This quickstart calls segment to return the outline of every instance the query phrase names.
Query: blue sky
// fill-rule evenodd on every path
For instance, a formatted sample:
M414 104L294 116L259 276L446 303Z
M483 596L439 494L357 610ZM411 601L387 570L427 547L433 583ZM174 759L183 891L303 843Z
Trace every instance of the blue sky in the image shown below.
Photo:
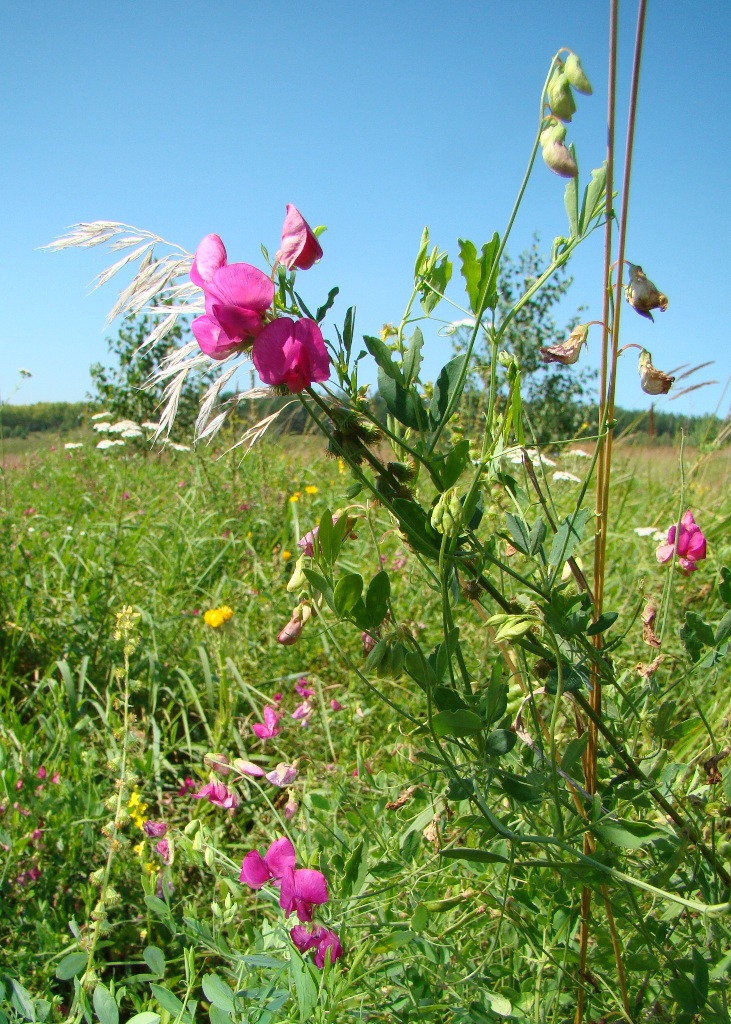
M12 393L21 365L34 374L12 398L17 402L84 399L90 363L107 358L104 321L116 295L114 282L91 294L92 278L112 260L98 249L48 253L39 249L76 221L111 219L149 229L191 250L212 230L223 236L231 260L257 263L261 241L275 252L287 201L295 203L312 224L327 224L322 263L299 278L303 296L316 306L336 283L342 289L333 316L340 323L348 304L358 306L358 333L375 333L384 321L398 321L410 291L412 267L423 225L456 262L458 236L480 244L503 229L529 153L537 118L540 89L551 55L563 45L578 52L595 88L593 97L580 97L568 138L576 142L583 179L605 156L607 4L592 0L525 0L521 3L468 0L457 5L423 0L255 4L241 0L135 3L35 0L16 4L3 3L2 125L2 314L0 318L0 395ZM681 412L728 411L730 395L721 396L731 368L725 325L728 228L729 80L726 50L731 28L731 4L649 3L627 252L670 297L670 308L651 325L626 309L622 341L644 344L660 369L714 359L707 373L721 382L665 406ZM515 255L538 233L547 252L554 236L566 232L562 181L540 164L508 246ZM565 310L567 319L580 304L596 319L601 311L601 239L598 232L571 264L575 280ZM621 2L619 115L625 122L636 3ZM639 391L634 352L619 369L618 400L625 407L649 408L650 399ZM449 342L429 330L426 376L433 376L450 355ZM456 265L449 295L464 301ZM586 359L595 365L599 347L596 335Z

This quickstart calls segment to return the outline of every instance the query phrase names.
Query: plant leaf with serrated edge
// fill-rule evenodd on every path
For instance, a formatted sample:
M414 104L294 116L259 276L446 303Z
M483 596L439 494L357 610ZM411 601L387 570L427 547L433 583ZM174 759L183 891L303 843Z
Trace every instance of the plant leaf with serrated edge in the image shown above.
M446 413L451 398L456 388L467 358L466 354L460 354L452 359L441 369L434 385L432 398L429 410L430 419L435 426L440 425Z
M574 516L568 516L561 523L554 537L549 558L549 564L554 567L571 557L582 538L585 525L593 513L588 509L579 509Z
M418 430L420 423L417 409L419 400L412 391L403 387L399 381L395 380L388 375L379 366L378 371L378 389L389 412L403 425Z

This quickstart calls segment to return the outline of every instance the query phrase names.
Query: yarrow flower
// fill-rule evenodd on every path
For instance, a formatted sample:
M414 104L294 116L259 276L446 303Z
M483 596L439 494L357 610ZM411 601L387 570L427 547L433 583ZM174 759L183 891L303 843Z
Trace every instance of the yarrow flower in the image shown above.
M673 524L669 529L666 542L659 545L656 551L657 563L664 564L671 560L676 549L676 533L677 535L677 552L679 564L685 573L689 574L697 569L697 562L706 558L706 539L700 528L695 522L691 511L687 510L680 521L679 528Z
M213 628L218 628L233 617L233 610L228 606L221 606L221 607L207 610L204 614L204 620L207 625Z

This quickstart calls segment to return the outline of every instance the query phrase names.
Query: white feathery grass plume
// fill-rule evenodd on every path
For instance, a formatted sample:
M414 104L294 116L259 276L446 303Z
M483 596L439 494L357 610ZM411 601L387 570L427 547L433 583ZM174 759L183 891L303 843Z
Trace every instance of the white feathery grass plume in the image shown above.
M238 363L230 367L215 380L202 398L195 426L196 439L211 434L209 421L221 390L234 374L238 368ZM224 413L221 426L228 414ZM213 433L220 429L219 425ZM221 419L217 415L216 420Z
M232 451L240 446L245 445L244 457L248 453L285 410L294 404L294 400L287 402L280 408L247 430L237 442L227 450Z

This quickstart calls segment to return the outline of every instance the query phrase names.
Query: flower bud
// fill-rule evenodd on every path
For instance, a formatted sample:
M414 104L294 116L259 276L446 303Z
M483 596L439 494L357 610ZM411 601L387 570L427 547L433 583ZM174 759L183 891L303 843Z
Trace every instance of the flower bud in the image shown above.
M207 753L204 757L204 764L221 775L227 775L230 770L228 758L224 754L216 753Z
M288 583L286 588L288 592L293 593L303 588L306 584L307 580L303 570L304 565L305 555L301 555L296 562L294 572Z
M576 110L576 106L569 80L563 67L557 67L549 82L547 92L548 103L552 113L561 120L565 122L571 122L573 114Z
M542 155L545 163L553 172L564 178L575 178L578 174L578 167L575 159L570 150L566 147L564 143L556 139L542 148Z
M675 378L655 368L652 364L650 351L642 349L639 359L639 372L642 390L646 393L652 395L660 395L668 393L674 382Z
M544 148L555 141L564 142L567 134L567 130L564 124L555 118L551 117L546 120L545 126L542 130L540 136L540 145Z
M591 95L593 91L590 83L584 72L578 55L572 52L567 56L564 66L564 71L569 83L579 92L586 95Z
M582 345L587 342L588 330L588 325L578 325L571 333L567 340L554 346L541 347L540 354L544 363L556 362L566 365L571 365L577 362Z
M629 263L630 275L629 283L625 286L625 293L627 301L640 315L653 321L651 310L659 308L663 313L668 307L668 298L656 288L643 272L642 267Z

